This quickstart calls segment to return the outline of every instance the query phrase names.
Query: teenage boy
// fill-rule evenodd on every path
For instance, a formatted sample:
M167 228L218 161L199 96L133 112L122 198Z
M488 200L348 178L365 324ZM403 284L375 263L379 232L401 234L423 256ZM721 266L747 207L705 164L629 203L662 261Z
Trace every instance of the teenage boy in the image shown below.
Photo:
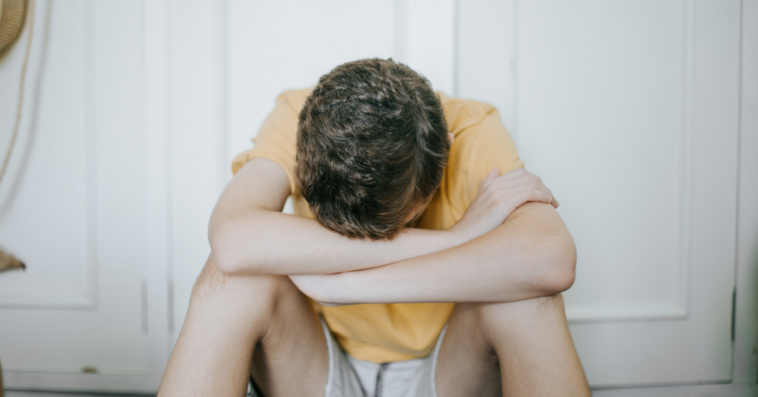
M589 396L589 389L568 329L561 293L573 284L576 256L573 241L555 208L558 204L539 179L525 171L513 143L493 106L433 92L428 81L406 66L389 60L371 59L342 64L321 78L316 88L283 92L255 139L255 147L235 158L232 177L210 217L209 236L212 253L193 290L189 311L163 379L159 396L243 396L251 377L254 395L272 396ZM291 195L296 216L281 213L285 202Z

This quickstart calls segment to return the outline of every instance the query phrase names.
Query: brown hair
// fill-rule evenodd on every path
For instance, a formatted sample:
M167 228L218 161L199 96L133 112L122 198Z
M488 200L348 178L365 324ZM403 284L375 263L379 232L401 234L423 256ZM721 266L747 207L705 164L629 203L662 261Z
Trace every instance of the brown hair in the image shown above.
M449 150L448 130L441 104L427 80L405 65L392 60L366 59L340 65L322 77L307 100L300 114L297 138L296 175L299 190L319 222L329 229L349 237L380 239L392 239L401 229L404 221L414 208L428 200L440 185Z

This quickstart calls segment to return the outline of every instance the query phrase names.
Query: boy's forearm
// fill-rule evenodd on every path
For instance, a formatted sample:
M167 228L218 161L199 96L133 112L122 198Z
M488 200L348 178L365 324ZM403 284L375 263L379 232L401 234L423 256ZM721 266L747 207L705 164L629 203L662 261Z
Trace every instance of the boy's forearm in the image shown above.
M347 238L324 227L315 220L281 213L284 204L291 191L288 176L280 165L267 159L255 158L240 169L224 190L215 207L209 225L209 239L215 263L219 270L228 274L266 274L270 275L319 274L343 272L374 267L446 249L462 242L463 236L459 233L445 231L405 230L392 241L376 241Z
M297 285L314 299L334 304L424 302L505 302L527 299L554 294L569 288L574 280L575 251L572 239L555 212L553 217L547 208L536 209L527 205L532 211L523 210L520 217L508 221L488 234L464 244L447 250L372 269L327 276L302 276L292 278Z
M260 210L227 222L212 233L211 242L215 259L222 271L229 274L259 274L284 275L337 273L372 268L447 249L461 243L455 234L451 232L415 229L405 229L393 240L350 239L325 228L313 219L271 211Z

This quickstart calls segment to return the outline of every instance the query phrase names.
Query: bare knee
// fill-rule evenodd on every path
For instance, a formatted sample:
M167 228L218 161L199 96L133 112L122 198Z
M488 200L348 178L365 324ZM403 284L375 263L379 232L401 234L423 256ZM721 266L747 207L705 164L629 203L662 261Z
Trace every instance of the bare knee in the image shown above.
M275 311L275 307L288 301L303 299L302 294L286 276L258 275L227 275L219 270L216 266L211 255L196 281L192 292L191 303L220 303L224 305L224 310L231 310L235 309L258 312L267 312L271 314Z
M564 306L562 295L560 293L552 295L539 297L519 301L496 303L472 303L473 310L478 311L481 318L486 319L494 316L505 315L511 315L528 313L532 313L536 315L543 314L557 310L563 312Z
M206 296L222 288L225 282L226 275L219 270L216 266L212 254L208 259L193 287L192 295Z
M534 311L540 312L549 311L553 311L557 310L563 312L564 310L564 304L561 292L553 295L538 297L518 302L527 308L530 308Z
M483 333L488 341L494 335L502 332L509 328L518 327L529 324L566 323L564 303L561 293L558 294L513 302L493 303L469 303L467 310L472 321Z

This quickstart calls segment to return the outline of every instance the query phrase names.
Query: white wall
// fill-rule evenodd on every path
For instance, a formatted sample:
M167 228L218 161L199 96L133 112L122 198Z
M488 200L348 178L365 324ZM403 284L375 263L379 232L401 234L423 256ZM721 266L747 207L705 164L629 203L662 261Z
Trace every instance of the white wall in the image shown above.
M155 390L187 309L192 285L209 252L206 230L209 213L230 175L231 158L250 147L250 142L281 90L309 86L338 63L365 57L390 57L407 63L449 94L488 101L498 107L529 169L541 175L563 203L560 212L574 234L580 252L579 279L566 298L576 337L592 383L607 385L731 380L730 313L735 270L739 281L738 297L748 306L739 306L737 346L756 346L756 315L743 291L756 285L739 277L755 271L755 250L750 251L751 223L736 223L752 194L747 181L758 180L747 148L738 164L738 142L749 143L757 136L750 109L751 57L739 54L750 42L740 30L756 29L754 2L677 1L657 2L575 2L467 0L318 1L164 0L120 3L84 1L39 3L24 124L8 176L0 187L0 246L9 247L29 262L28 272L0 275L0 353L9 387ZM663 340L641 339L642 346L654 350L686 331L675 328L690 321L716 342L706 355L719 365L702 364L687 374L666 374L660 380L634 368L608 364L624 355L595 352L603 339L611 346L624 345L605 329L636 330L671 324L672 329L650 331ZM22 45L0 59L0 153L9 138ZM756 353L734 353L735 379L754 383ZM62 340L43 319L53 316L63 326ZM102 375L77 375L83 365L97 365ZM30 333L24 321L44 326L50 332ZM45 342L55 346L29 355L32 344ZM719 166L710 167L707 149L719 155ZM721 286L702 296L699 292L708 281ZM656 360L640 348L637 362ZM737 171L744 187L738 206ZM714 201L727 203L720 210L709 209ZM82 326L100 335L96 338L80 332ZM717 54L720 63L697 54ZM733 250L739 239L741 256Z

